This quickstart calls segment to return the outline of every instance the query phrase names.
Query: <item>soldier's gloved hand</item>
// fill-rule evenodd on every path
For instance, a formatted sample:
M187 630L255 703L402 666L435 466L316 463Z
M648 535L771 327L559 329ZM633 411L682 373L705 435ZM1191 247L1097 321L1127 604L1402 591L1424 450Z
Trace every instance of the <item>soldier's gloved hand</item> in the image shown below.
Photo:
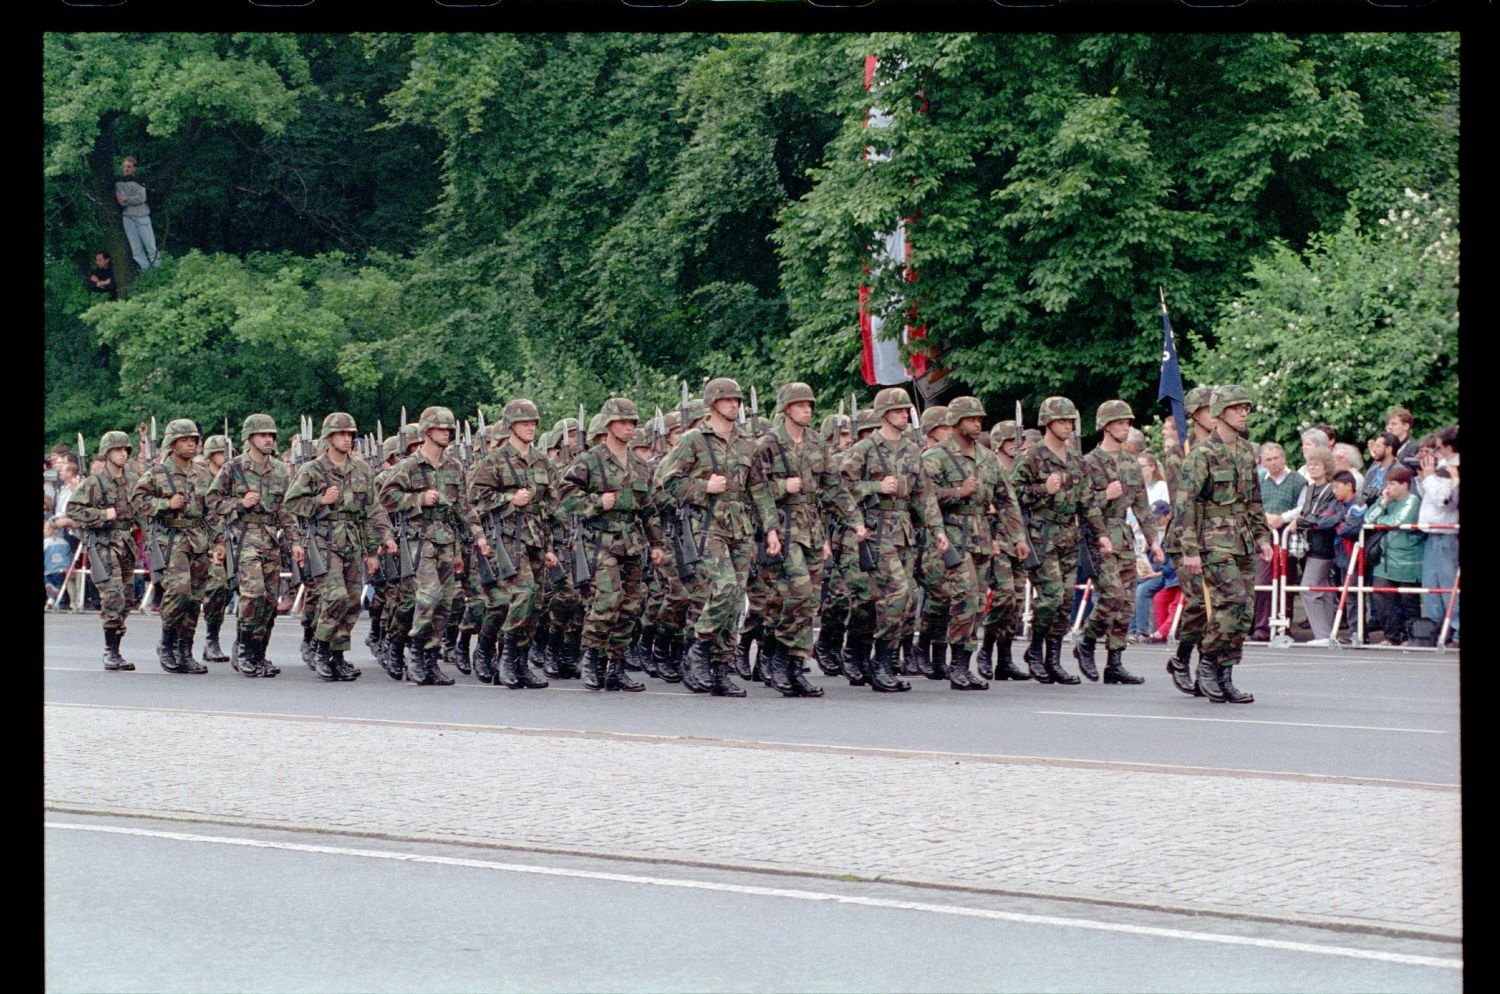
M779 555L781 551L781 542L778 531L775 528L767 532L766 539L766 552L768 556L775 557Z
M431 507L437 504L440 498L439 492L434 489L428 489L421 494L421 504L425 507Z
M335 485L331 485L324 490L319 502L325 505L331 505L339 500L340 492L339 487Z
M802 490L802 481L800 477L789 477L785 479L785 489L787 494L800 494Z
M225 557L225 547L221 544L214 544L212 551L212 561L213 565L219 565L223 564Z
M893 476L887 476L882 479L881 484L880 493L887 495L893 495L898 493L899 489L899 480Z
M1110 555L1113 551L1113 546L1111 541L1108 536L1100 535L1098 542L1098 546L1101 552L1105 555Z
M727 485L727 478L718 474L712 474L708 479L705 491L709 494L720 494L726 491Z
M601 503L603 510L608 511L613 509L616 503L617 497L617 492L612 491L601 494Z
M516 507L520 508L529 505L532 499L532 493L529 488L523 487L514 492L510 502Z
M1061 474L1054 472L1047 477L1045 481L1045 489L1049 495L1055 495L1062 489L1063 482Z
M1123 495L1124 489L1120 480L1114 480L1109 483L1105 489L1106 499L1113 500L1117 499Z
M650 560L653 565L658 567L662 566L665 560L665 554L663 549L659 547L653 547L650 551Z
M293 559L299 567L303 565L305 560L305 551L301 545L294 544L291 550L291 554Z
M256 507L260 499L260 494L255 491L248 491L242 496L241 503L243 509L250 509Z
M184 495L180 493L176 493L171 496L168 501L168 507L173 510L180 510L184 508L186 503L186 499Z
M1184 556L1180 561L1181 568L1190 574L1195 576L1201 574L1202 570L1202 560L1200 556Z
M550 569L555 567L560 563L555 553L551 551L547 551L544 555L544 564Z

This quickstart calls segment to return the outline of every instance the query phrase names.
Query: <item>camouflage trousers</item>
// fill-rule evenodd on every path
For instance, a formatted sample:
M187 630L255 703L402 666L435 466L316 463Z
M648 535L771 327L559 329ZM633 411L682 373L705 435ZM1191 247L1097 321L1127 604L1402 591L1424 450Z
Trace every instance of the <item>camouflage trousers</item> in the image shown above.
M486 590L482 632L485 639L517 632L524 636L523 642L530 645L540 617L541 592L537 577L544 576L545 567L542 549L517 545L513 551L507 547L517 571L513 577Z
M1177 634L1178 644L1196 645L1202 642L1208 625L1207 607L1203 595L1203 583L1183 570L1179 575L1183 601L1182 609Z
M630 644L642 604L642 578L639 554L615 554L601 547L596 556L591 595L583 625L582 646L599 650L607 659L623 656Z
M1077 572L1077 547L1079 539L1077 528L1051 529L1047 548L1037 551L1042 563L1031 575L1034 596L1031 631L1045 633L1049 638L1060 639L1070 630L1072 622L1071 613L1073 580ZM1030 538L1033 548L1038 548L1040 535L1034 533Z
M393 585L388 583L381 583L372 585L372 595L368 611L372 624L378 619L382 619L385 614L386 605Z
M946 588L952 586L944 583L946 571L940 553L926 547L927 536L923 535L917 557L914 562L913 575L916 585L925 595L920 611L920 623L923 630L935 632L937 641L946 641L951 593ZM918 613L914 606L913 617Z
M929 597L947 606L946 627L946 641L953 646L973 646L977 640L975 634L984 602L985 588L979 579L988 574L991 556L966 551L960 563L943 571L940 581ZM938 563L942 562L941 555L937 555Z
M359 616L365 573L364 557L354 550L340 550L324 549L324 556L328 565L328 572L317 581L318 609L314 630L314 638L329 645L333 651L348 651L351 646L351 633Z
M786 547L784 556L777 562L763 568L762 573L771 575L763 616L765 630L788 648L790 657L803 660L810 657L814 642L813 628L824 567L821 547L807 547L793 541Z
M109 577L102 582L96 582L100 602L102 626L105 630L124 630L134 599L134 571L136 567L136 546L132 533L122 530L113 530L102 534L99 543L110 571Z
M457 583L455 565L459 550L457 544L438 544L425 540L421 545L421 551L415 574L416 586L410 633L411 644L418 648L434 648L440 646L449 618L449 612Z
M206 628L210 631L216 631L221 627L231 594L227 562L216 564L211 562L202 610L203 618Z
M879 552L878 567L873 573L863 574L863 581L868 584L869 595L861 605L866 611L873 610L873 635L877 646L897 643L912 618L916 586L912 578L916 552L915 547L884 544ZM853 616L858 617L863 612L856 610ZM854 629L854 618L849 626Z
M1184 588L1191 584L1201 587L1206 583L1208 589L1207 624L1201 641L1204 655L1214 654L1221 665L1231 665L1241 657L1243 645L1250 630L1253 617L1255 555L1210 551L1204 555L1201 578L1184 574Z
M840 623L847 619L853 599L851 595L845 572L846 548L853 541L851 535L841 539L836 538L832 543L832 557L823 564L822 589L818 592L822 601L819 611L820 625L831 619L837 619ZM857 569L857 558L854 565Z
M239 592L239 603L237 611L237 637L243 642L253 638L268 637L275 622L281 583L280 571L281 561L279 549L275 546L263 547L248 544L239 551L236 579Z
M776 595L774 590L776 562L760 564L755 570L753 577L747 575L745 597L747 604L743 626L745 631L757 633L757 638L764 630L768 615L768 604Z
M1129 646L1128 635L1129 625L1134 613L1134 597L1137 575L1134 551L1128 549L1129 555L1098 555L1097 575L1094 579L1094 607L1081 631L1085 637L1104 641L1107 650L1123 650Z
M730 659L736 646L736 626L743 603L750 565L755 552L754 536L729 538L717 532L710 532L697 567L696 586L702 604L691 620L695 637L713 644L715 658Z
M1002 641L1013 639L1020 631L1020 613L1024 589L1024 573L1018 561L1003 553L989 558L986 580L989 588L990 606L984 620L985 626L996 633L996 637Z
M178 538L162 576L161 621L164 629L177 632L181 638L195 633L201 605L207 584L211 558L208 552L197 554L189 553L185 547L188 543Z
M685 582L678 575L674 550L671 542L667 542L664 549L665 557L663 564L657 571L662 583L662 595L656 614L647 617L654 617L654 625L659 629L675 633L682 632L687 628L694 603L692 587L696 586L696 576Z
M415 573L411 576L387 585L383 622L383 630L394 635L404 636L409 633L415 609L417 579Z

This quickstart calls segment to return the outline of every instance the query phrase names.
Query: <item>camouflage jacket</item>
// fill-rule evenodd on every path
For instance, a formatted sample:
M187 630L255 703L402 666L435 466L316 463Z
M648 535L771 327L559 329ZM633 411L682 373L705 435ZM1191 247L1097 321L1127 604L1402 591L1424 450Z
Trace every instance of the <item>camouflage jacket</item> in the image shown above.
M107 469L88 476L74 492L69 501L67 514L84 530L130 532L137 526L137 515L131 496L138 481L137 475L127 466L118 480L110 476ZM113 522L107 520L106 513L109 508L115 508L117 516Z
M935 495L950 543L958 550L983 555L990 555L990 537L987 516L997 475L993 468L985 465L985 457L993 458L992 454L977 445L972 456L965 454L954 433L944 441L929 447L922 454L923 469L933 484ZM979 485L974 493L965 497L960 494L963 479L974 476Z
M1044 530L1056 535L1060 532L1070 533L1080 520L1085 521L1100 535L1107 534L1105 523L1093 495L1083 458L1068 449L1061 458L1054 454L1043 442L1039 442L1019 457L1014 468L1014 488L1023 513L1028 517L1032 545L1042 552L1046 551L1039 540ZM1046 480L1054 471L1062 476L1062 487L1055 495L1047 494Z
M801 446L792 441L783 421L757 442L755 459L760 463L759 475L766 480L781 519L778 526L783 544L795 542L807 549L820 549L827 536L825 520L836 513L843 517L853 513L853 507L836 510L837 502L849 500L840 484L833 456L824 440L813 430L806 431ZM786 482L789 477L801 477L801 493L787 494Z
M456 459L445 454L440 465L433 466L419 449L393 466L379 490L380 501L389 514L404 514L413 534L434 545L450 545L462 541L466 544L482 536L482 530L465 492L462 466ZM429 489L437 490L440 498L434 506L422 506L422 494Z
M577 515L591 543L616 556L640 555L648 546L661 546L661 532L651 497L651 472L646 462L627 450L622 459L616 457L602 441L574 459L564 471L557 485L556 517L564 521ZM603 508L603 494L607 492L616 492L614 507L608 511Z
M368 463L351 455L341 471L329 458L326 453L302 465L287 495L286 503L289 511L310 526L309 530L331 550L345 557L376 554L381 543L393 535L389 518L378 496L374 476ZM331 505L320 504L322 493L330 486L339 487L339 498ZM304 533L299 529L295 534L301 537Z
M208 553L213 542L213 529L206 517L207 509L205 498L213 479L208 468L191 463L184 470L172 456L150 466L150 470L139 478L132 493L132 501L143 527L153 522L176 533L177 538L191 554ZM181 493L188 498L181 510L172 510L167 506L171 496Z
M1173 507L1173 516L1183 556L1203 556L1215 553L1238 555L1248 554L1270 541L1269 529L1263 510L1259 484L1255 470L1257 459L1255 447L1245 439L1238 437L1228 444L1216 433L1191 450L1182 469Z
M289 543L296 540L295 520L285 506L286 493L290 482L290 472L282 461L273 456L268 459L264 470L258 470L247 453L226 462L213 479L207 500L209 520L221 531L233 527L242 546L266 549L279 549L277 531L285 530L284 539ZM241 503L244 494L252 490L261 494L260 500L255 508L246 510Z
M851 529L863 523L871 538L880 535L881 549L915 545L915 527L941 528L942 520L936 497L936 489L922 467L923 455L918 445L906 435L891 443L878 429L851 447L839 471L854 510L846 516L846 526ZM881 482L886 475L895 476L900 483L897 492L891 495L881 494Z
M1156 529L1146 497L1146 489L1139 465L1135 458L1122 450L1110 454L1099 445L1083 458L1092 491L1092 500L1099 506L1107 531L1101 532L1110 538L1114 555L1134 558L1133 536L1126 518L1127 509L1133 511L1137 522L1148 544L1157 540ZM1110 481L1118 480L1124 486L1122 495L1112 501L1104 494Z
M727 441L711 430L700 427L687 431L656 470L655 482L667 491L675 504L713 509L709 530L731 541L755 535L760 524L767 530L777 527L778 518L770 487L755 456L756 442L732 432ZM713 473L726 477L726 491L716 495L707 494L707 481ZM705 538L700 525L699 544Z
M474 465L469 482L469 500L489 533L492 546L496 539L496 531L502 531L507 542L518 540L533 550L544 551L554 548L551 526L552 508L556 498L553 466L542 451L534 445L524 455L508 440L491 449ZM531 501L523 508L516 507L511 501L516 492L524 487L531 491ZM499 527L491 530L491 514Z

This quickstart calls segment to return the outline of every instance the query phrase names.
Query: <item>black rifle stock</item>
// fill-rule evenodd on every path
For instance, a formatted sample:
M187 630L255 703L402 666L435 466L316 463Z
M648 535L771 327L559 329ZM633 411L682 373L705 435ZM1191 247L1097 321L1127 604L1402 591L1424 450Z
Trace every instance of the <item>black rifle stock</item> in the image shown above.
M89 562L90 575L96 585L102 584L109 579L112 574L111 565L107 554L100 551L101 545L99 532L94 529L82 529L82 539ZM109 547L107 542L102 545L106 551Z

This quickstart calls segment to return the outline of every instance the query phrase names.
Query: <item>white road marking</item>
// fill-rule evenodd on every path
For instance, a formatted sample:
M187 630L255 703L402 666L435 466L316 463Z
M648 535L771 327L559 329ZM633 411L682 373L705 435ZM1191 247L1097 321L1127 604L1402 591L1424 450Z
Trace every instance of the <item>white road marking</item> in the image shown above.
M1090 712L1038 711L1036 714L1058 716L1123 718L1149 720L1206 722L1282 726L1291 727L1411 733L1416 734L1449 735L1448 731L1395 727L1309 723L1246 719L1209 718L1199 717Z
M46 821L46 828L306 853L491 870L516 873L810 901L825 901L854 906L911 911L1034 925L1056 926L1132 935L1156 937L1369 960L1404 965L1462 970L1463 959L1421 956L1337 946L1137 925L848 895L816 891L654 877L639 875L515 864L476 859L162 831L146 829Z

